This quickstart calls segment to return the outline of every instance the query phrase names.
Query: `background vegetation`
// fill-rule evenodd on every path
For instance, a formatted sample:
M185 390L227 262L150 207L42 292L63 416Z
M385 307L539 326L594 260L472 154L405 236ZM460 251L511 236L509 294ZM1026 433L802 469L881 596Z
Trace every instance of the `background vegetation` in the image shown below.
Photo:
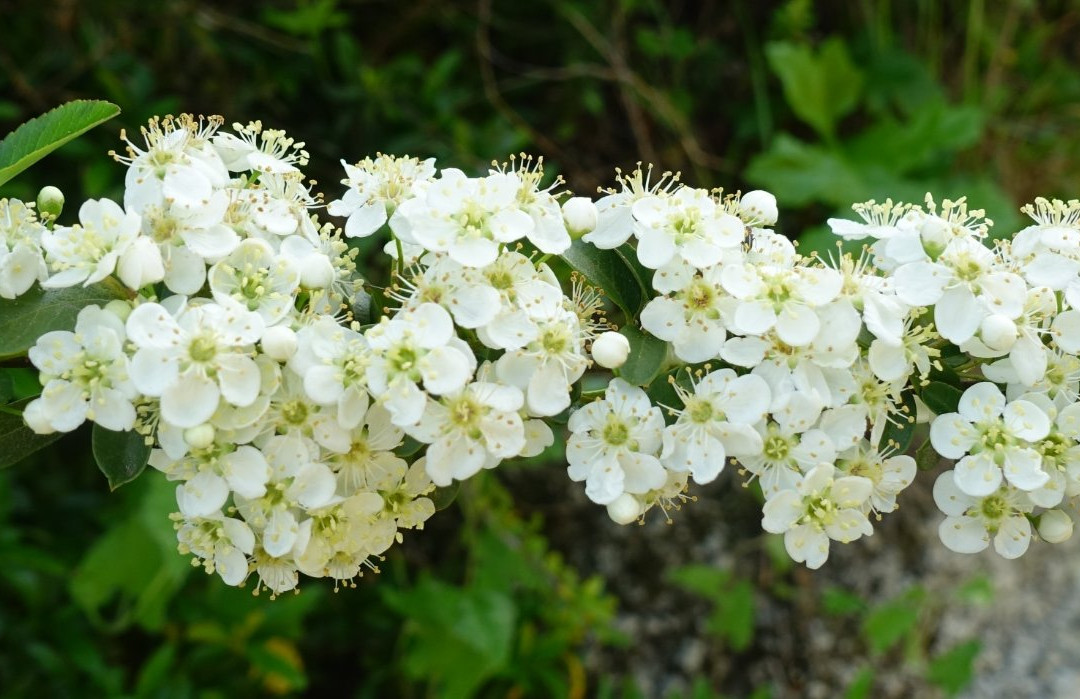
M0 0L0 132L69 98L107 98L124 108L120 119L65 147L0 192L29 198L46 182L64 188L69 200L119 194L124 170L104 154L119 147L118 124L134 134L150 115L184 111L222 114L229 120L262 119L307 142L319 188L334 197L342 175L337 161L380 151L427 156L474 171L520 150L538 155L581 194L612 182L613 167L649 161L697 185L769 189L779 195L782 231L818 248L828 243L818 222L867 197L969 196L1007 235L1020 223L1016 208L1036 195L1071 197L1079 190L1080 58L1075 40L1080 8L1075 2L889 0L697 3L632 0L497 2L493 0L300 0L269 2L170 0ZM5 696L213 697L303 693L354 696L631 696L662 691L637 681L651 669L635 662L642 640L619 622L619 612L651 601L591 558L591 548L609 527L565 478L558 454L470 482L451 506L350 590L315 584L274 603L208 579L175 553L170 487L152 473L112 495L86 453L87 435L77 435L0 474L0 686ZM769 634L795 633L808 616L853 639L843 656L855 674L832 688L852 696L882 696L873 668L902 667L905 691L953 692L965 685L978 642L934 647L934 605L979 603L991 593L984 579L969 580L943 601L914 585L900 597L874 602L782 564L760 532L751 497L707 489L726 519L724 568L705 560L653 572L682 604L705 618L707 670L663 684L673 696L796 694L816 671L796 642L782 652ZM6 397L22 395L33 376L9 370L0 386ZM651 564L634 555L631 536L622 573L631 579ZM783 652L784 667L770 674L739 671ZM698 517L687 525L692 536L706 536L710 521Z

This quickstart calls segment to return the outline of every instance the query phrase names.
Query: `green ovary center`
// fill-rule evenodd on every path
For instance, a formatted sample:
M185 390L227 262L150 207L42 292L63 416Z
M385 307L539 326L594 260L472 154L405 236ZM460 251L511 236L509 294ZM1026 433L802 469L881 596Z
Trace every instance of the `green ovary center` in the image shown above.
M611 417L605 425L602 432L602 439L608 444L614 446L620 446L628 442L629 438L629 429L627 425L617 418Z
M217 345L215 340L211 337L202 335L194 338L189 346L189 354L192 360L199 362L208 362L216 356L217 350Z

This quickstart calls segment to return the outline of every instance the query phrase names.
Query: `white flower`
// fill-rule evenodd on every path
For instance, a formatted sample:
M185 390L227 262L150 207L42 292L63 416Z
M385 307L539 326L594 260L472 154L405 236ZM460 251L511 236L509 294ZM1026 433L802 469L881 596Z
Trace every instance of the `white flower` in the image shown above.
M783 426L771 421L759 429L762 441L761 453L748 453L739 455L740 464L760 480L761 487L767 498L781 491L795 489L802 480L804 475L819 465L835 463L836 449L830 438L821 429L810 429L800 433L790 426Z
M622 366L626 361L630 352L630 344L626 337L620 333L612 331L608 331L601 334L593 340L590 350L592 357L597 364L605 368L614 369Z
M777 200L773 194L763 190L753 190L743 194L739 199L738 206L738 212L741 219L750 227L761 227L774 225L778 218Z
M245 580L249 571L248 558L254 551L255 537L249 526L241 520L217 514L204 517L184 517L177 530L180 552L188 552L201 559L208 573L217 573L227 585L238 586Z
M303 378L303 385L307 396L320 405L336 407L337 421L343 428L350 429L360 424L368 408L369 401L366 374L370 361L370 350L367 340L358 332L340 326L329 317L323 316L299 332L299 348L288 365Z
M651 299L641 313L642 327L657 338L671 343L677 357L688 363L699 363L718 357L722 349L726 336L725 315L731 312L736 302L724 292L721 282L722 268L714 267L697 274L679 291L671 296L661 296Z
M902 454L887 456L887 451L878 451L867 440L861 440L858 444L838 454L836 465L838 470L848 475L866 477L872 484L873 488L867 501L869 509L878 513L888 513L897 509L896 496L912 483L917 472L916 462L912 457Z
M967 388L960 399L959 412L939 415L931 425L930 439L934 449L945 458L959 459L955 471L956 485L964 492L974 497L987 496L998 490L1004 476L1013 487L1030 491L1042 487L1051 478L1041 467L1041 457L1033 445L1049 433L1051 422L1045 412L1032 402L1018 399L1007 403L1006 398L993 383L983 382Z
M213 137L212 144L229 170L236 172L251 170L263 173L287 173L297 171L297 166L307 165L308 153L303 149L305 144L288 137L283 130L264 129L260 121L254 121L247 124L234 123L233 128L237 135L222 132Z
M230 298L260 315L267 326L273 325L285 317L293 308L294 299L300 280L298 270L287 257L276 255L269 244L259 239L248 239L243 241L225 258L211 267L208 276L212 297L219 302Z
M30 359L40 372L44 387L41 397L35 401L40 417L55 431L70 432L89 419L110 430L123 431L133 429L136 415L132 402L138 394L129 376L129 363L123 349L125 334L123 323L114 315L97 306L87 306L79 312L74 333L66 331L52 331L42 335L28 353Z
M720 263L726 250L739 247L743 242L746 230L741 219L727 212L712 199L707 190L689 188L684 186L667 196L646 196L634 202L632 210L635 221L635 234L639 239L637 253L641 264L654 269L664 266L677 254L693 266L703 269Z
M392 423L390 413L384 408L376 404L371 406L360 425L353 429L350 434L351 446L345 453L331 455L330 465L337 475L337 491L340 496L348 497L362 490L376 490L375 485L382 479L385 472L397 470L397 464L404 468L408 465L392 452L402 443L404 431Z
M231 301L225 304L210 303L187 307L176 319L160 304L146 303L134 309L126 322L128 337L138 348L131 362L131 377L136 387L146 396L160 397L162 417L178 427L191 427L208 421L217 408L220 397L233 406L244 407L254 402L259 392L261 373L250 355L252 345L260 339L263 329L262 318Z
M516 386L525 392L528 411L531 415L541 417L556 415L570 406L570 386L581 377L589 363L583 353L583 331L577 314L558 308L550 316L536 319L538 329L537 338L523 348L506 352L496 363L496 371L500 381Z
M766 381L755 375L737 376L732 369L721 369L710 373L694 382L692 393L676 383L674 387L684 406L682 410L671 409L678 415L675 423L664 428L663 447L660 457L662 464L671 471L680 472L690 471L696 483L706 483L715 479L723 468L728 454L738 457L760 453L763 446L761 435L752 427L764 417L770 402L770 391Z
M616 377L608 386L604 399L587 404L570 416L569 427L571 433L566 449L569 476L574 482L586 481L586 495L596 503L605 505L615 501L622 493L642 494L661 487L666 482L666 472L655 455L661 447L663 418L659 408L652 406L644 391Z
M0 199L0 298L13 299L28 291L35 281L44 281L48 276L48 268L44 260L40 245L42 233L47 230L36 218L32 209L21 201L13 199Z
M976 553L988 548L992 536L995 550L1004 558L1014 559L1026 552L1031 540L1031 526L1025 515L1033 509L1027 494L1005 483L984 496L973 496L961 491L953 471L944 471L936 480L933 491L934 501L946 517L939 527L939 535L943 544L952 551L959 553Z
M595 203L587 197L572 197L565 202L562 207L562 214L568 230L572 236L579 237L590 232L596 228L598 217L598 211Z
M413 310L401 312L392 319L385 319L367 331L366 338L372 350L371 362L366 369L366 377L371 394L391 412L394 424L403 427L414 425L421 419L426 403L426 395L418 386L421 382L425 390L438 396L458 391L464 386L475 369L476 361L467 345L455 336L452 318L442 307L432 303L424 303Z
M626 242L634 232L632 207L637 200L652 196L666 197L678 184L678 176L667 172L663 173L655 183L651 181L652 167L650 166L644 171L639 167L628 176L618 173L616 179L621 188L619 192L612 191L597 201L597 222L594 229L582 237L584 241L602 249L610 249L618 247Z
M438 401L430 399L418 424L405 428L408 434L418 440L429 444L426 454L426 470L432 481L439 486L448 486L454 479L465 480L484 468L492 468L505 458L516 456L525 445L524 423L518 413L525 399L517 387L477 381L466 385L462 390L445 395Z
M402 201L415 195L419 184L429 181L435 176L434 158L423 159L379 154L375 159L366 158L354 165L341 161L348 177L341 182L349 187L342 198L329 203L327 209L330 215L348 217L343 231L346 237L367 237L379 229Z
M439 179L432 180L424 195L403 202L391 218L390 225L395 234L405 242L419 244L429 251L447 252L452 259L466 267L482 267L492 263L498 257L500 244L510 243L532 233L535 224L532 218L520 208L516 199L522 181L513 173L495 173L483 178L468 178L459 169L442 170Z
M140 220L137 214L124 212L116 203L106 199L86 201L79 209L80 224L70 227L58 226L42 233L42 246L46 252L46 258L55 273L41 284L48 288L70 287L79 284L88 285L101 281L114 272L120 257L136 239L140 229Z
M869 479L857 476L842 476L835 479L835 467L830 463L823 463L813 468L795 488L784 489L768 499L764 507L762 526L767 532L784 534L785 549L794 561L805 562L808 568L817 569L827 560L831 540L848 543L864 536L872 535L873 529L862 509L864 503L871 494L872 484Z
M841 291L843 278L835 269L818 267L804 267L792 269L760 268L749 263L724 266L721 276L723 288L739 300L733 317L734 327L740 334L761 335L774 327L780 339L792 346L810 345L818 333L822 325L814 309L832 301Z

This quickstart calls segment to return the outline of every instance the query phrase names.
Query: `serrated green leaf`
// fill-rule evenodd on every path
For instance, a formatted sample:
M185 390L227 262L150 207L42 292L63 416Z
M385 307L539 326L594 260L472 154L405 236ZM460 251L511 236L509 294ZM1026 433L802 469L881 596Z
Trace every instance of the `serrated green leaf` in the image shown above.
M0 300L0 357L22 356L44 333L55 330L70 330L74 327L79 311L91 304L104 305L120 296L101 284L87 287L75 287L51 290L43 290L36 287L14 300Z
M62 437L65 433L54 433L46 435L38 435L26 425L21 415L6 411L20 411L29 401L3 406L6 410L0 411L0 444L4 445L0 453L0 468L4 468L14 465L28 456Z
M0 185L6 183L49 153L94 127L120 114L119 107L109 102L93 100L77 100L60 106L24 123L0 141Z
M663 366L667 356L668 346L665 342L631 325L627 325L618 331L630 342L630 352L625 363L619 369L619 376L629 383L643 387L649 385L657 376Z
M152 448L146 444L144 436L133 430L121 432L112 431L95 424L92 433L92 449L95 460L99 468L108 480L111 490L114 490L138 477L146 467Z
M603 250L581 240L576 240L562 256L565 261L591 284L603 290L607 296L630 318L635 318L645 303L642 285L634 271L618 250Z
M920 397L927 407L937 415L956 412L963 393L960 389L939 381L931 381L920 391Z

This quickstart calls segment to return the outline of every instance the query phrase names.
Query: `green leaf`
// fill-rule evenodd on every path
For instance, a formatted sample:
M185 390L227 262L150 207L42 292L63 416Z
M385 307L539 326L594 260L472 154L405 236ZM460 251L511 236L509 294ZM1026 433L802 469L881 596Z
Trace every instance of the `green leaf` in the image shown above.
M175 510L175 486L158 472L140 480L135 494L138 509L128 517L119 521L89 550L71 575L69 589L74 600L93 621L122 629L134 622L146 629L155 630L164 627L168 604L192 569L187 559L176 552L176 535L167 513Z
M852 592L836 586L829 586L822 592L822 606L827 614L839 616L848 616L859 612L865 609L866 604L860 596Z
M956 412L963 393L960 389L945 383L937 381L932 381L920 391L920 397L929 409L937 415Z
M0 369L0 402L15 401L36 397L42 393L42 386L38 378L38 372L34 368L13 367Z
M435 507L436 511L440 511L450 506L456 499L460 491L461 481L454 480L449 486L442 487L438 487L428 496L432 501Z
M767 151L755 157L749 164L746 174L748 180L767 189L784 193L783 204L789 207L798 207L813 202L822 201L837 207L848 206L853 202L866 200L870 191L864 174L855 168L836 152L819 146L807 144L789 135L781 134L775 138Z
M835 132L836 123L856 106L863 83L863 74L850 58L844 41L836 36L827 40L815 52L807 45L781 41L768 43L765 48L766 57L771 69L780 78L786 100L796 115L816 130L822 137L831 138Z
M31 454L54 442L65 434L57 432L46 435L38 435L26 425L21 415L0 410L0 444L4 445L0 453L0 468L4 468L14 465ZM29 401L22 401L11 405L3 406L6 410L21 411Z
M87 287L75 287L51 290L45 290L35 287L17 299L0 301L0 357L23 355L44 333L55 330L71 330L81 309L91 304L104 305L120 296L101 284Z
M630 318L635 318L647 299L644 294L642 283L618 250L603 250L577 239L562 256L565 261L591 284L603 290L607 296Z
M114 490L138 477L146 467L152 448L146 444L144 436L133 430L121 432L112 431L95 424L92 433L92 449L95 460L99 468L108 480L111 490Z
M871 691L873 688L874 672L872 668L868 667L863 667L856 674L844 695L845 699L865 699L871 696Z
M922 471L928 471L937 468L941 458L934 449L928 437L918 448L915 455L915 459L917 468Z
M924 595L922 588L915 587L899 597L876 607L863 619L862 634L874 653L880 653L889 649L915 628L918 621L920 605Z
M981 650L981 643L977 640L971 640L957 645L930 661L927 667L927 679L939 687L949 696L955 696L969 684L972 679L974 670L974 662Z
M977 143L982 135L984 112L973 106L950 106L941 102L916 111L906 123L886 119L861 132L846 144L847 153L853 161L886 167L894 173L903 174L932 165L935 160Z
M630 352L625 363L619 369L619 376L629 383L644 387L654 380L663 366L667 356L668 344L632 325L627 325L620 329L620 333L630 342Z
M109 102L90 100L79 100L64 104L23 124L0 141L0 185L4 184L54 150L94 127L120 114L119 107Z

